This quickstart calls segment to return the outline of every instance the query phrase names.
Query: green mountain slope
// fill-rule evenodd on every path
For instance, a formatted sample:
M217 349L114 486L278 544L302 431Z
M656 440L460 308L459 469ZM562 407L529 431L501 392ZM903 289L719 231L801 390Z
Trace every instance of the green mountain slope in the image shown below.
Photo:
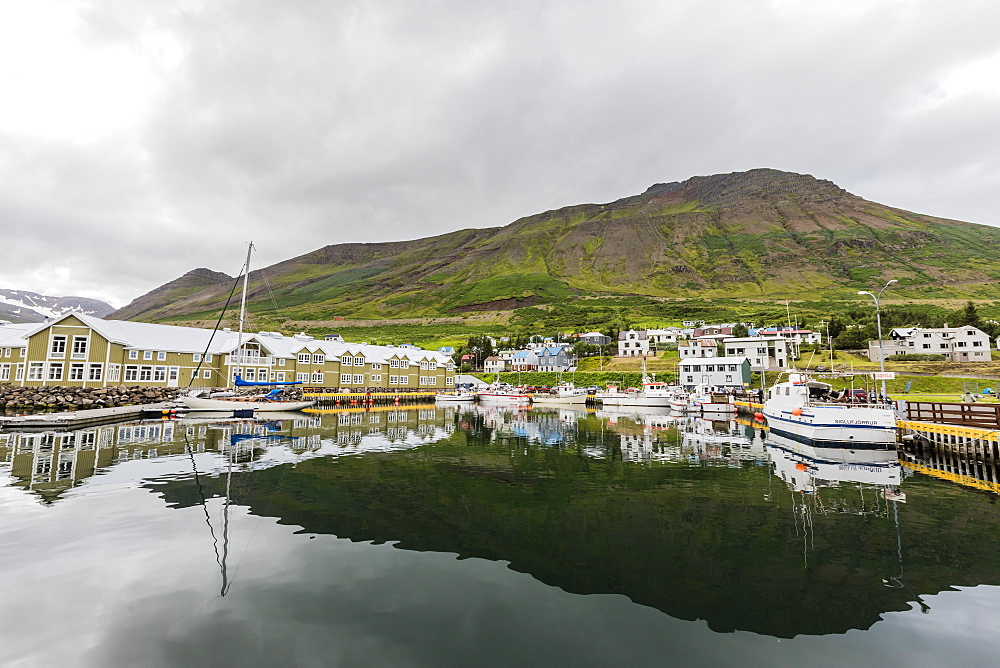
M332 245L264 269L283 315L295 318L325 318L335 315L362 317L400 317L502 309L563 300L573 295L616 295L794 298L848 296L894 277L901 282L896 294L919 296L999 297L994 280L1000 276L1000 229L921 215L871 202L851 194L826 180L777 170L761 169L654 185L644 193L606 204L582 204L529 216L502 228L472 229L406 242ZM113 315L118 318L150 320L195 316L221 307L231 288L231 279L193 290L181 278L137 299ZM251 273L250 303L272 304L260 272Z

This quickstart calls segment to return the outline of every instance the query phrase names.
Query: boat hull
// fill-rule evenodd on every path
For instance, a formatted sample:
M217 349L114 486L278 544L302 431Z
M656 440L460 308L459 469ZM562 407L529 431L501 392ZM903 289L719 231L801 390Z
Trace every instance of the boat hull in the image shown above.
M793 411L779 410L765 406L764 414L767 419L768 428L771 432L801 443L834 445L838 447L871 448L894 448L897 438L897 432L894 412L887 409L843 408L811 408L801 410L797 416Z
M569 396L563 397L545 396L533 395L532 400L533 404L546 405L585 405L588 397L585 393L584 395Z
M462 402L473 402L475 399L475 395L471 394L465 395L457 395L439 394L435 396L435 402L451 403Z
M215 399L198 397L180 397L179 401L189 410L196 411L221 411L250 410L272 412L300 411L313 405L315 401L293 401L231 400L219 398Z

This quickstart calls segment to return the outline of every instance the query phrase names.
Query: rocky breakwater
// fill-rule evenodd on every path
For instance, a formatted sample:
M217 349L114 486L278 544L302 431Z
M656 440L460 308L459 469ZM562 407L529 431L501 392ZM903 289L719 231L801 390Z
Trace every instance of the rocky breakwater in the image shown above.
M173 400L185 388L161 388L116 386L104 388L87 388L60 386L24 387L10 385L0 385L0 409L9 412L20 409L43 410L74 410L154 403Z

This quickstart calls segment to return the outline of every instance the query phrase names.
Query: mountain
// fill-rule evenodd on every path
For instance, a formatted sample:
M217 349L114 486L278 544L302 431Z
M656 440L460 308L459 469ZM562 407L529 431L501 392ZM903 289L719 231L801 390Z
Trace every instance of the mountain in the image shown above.
M79 312L103 318L115 311L114 307L102 301L88 298L73 296L56 297L43 295L29 291L0 288L0 320L7 320L21 323L42 322L47 318L53 318L68 312Z
M738 297L757 298L846 297L894 278L900 280L894 294L918 297L1000 297L994 280L1000 277L1000 229L927 216L875 203L813 176L766 168L653 185L644 192L606 204L580 204L529 216L501 228L468 229L414 241L332 245L251 273L250 302L261 309L276 305L284 316L308 319L344 315L359 317L399 317L506 309L588 295L643 295L655 297ZM148 320L204 315L224 304L233 280L222 274L198 270L136 299L113 317ZM205 285L195 291L190 277L199 272Z

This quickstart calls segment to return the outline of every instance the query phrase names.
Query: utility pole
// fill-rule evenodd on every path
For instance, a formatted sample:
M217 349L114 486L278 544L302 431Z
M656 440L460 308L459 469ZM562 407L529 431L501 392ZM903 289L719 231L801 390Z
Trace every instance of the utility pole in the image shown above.
M877 295L867 291L859 291L858 295L867 295L873 298L876 307L877 323L877 328L879 340L880 370L884 376L885 370L885 360L882 339L882 335L880 315L880 299L883 291L891 285L898 282L895 278L888 282L878 291ZM887 393L886 390L885 378L883 377L881 381L882 396L885 397Z

